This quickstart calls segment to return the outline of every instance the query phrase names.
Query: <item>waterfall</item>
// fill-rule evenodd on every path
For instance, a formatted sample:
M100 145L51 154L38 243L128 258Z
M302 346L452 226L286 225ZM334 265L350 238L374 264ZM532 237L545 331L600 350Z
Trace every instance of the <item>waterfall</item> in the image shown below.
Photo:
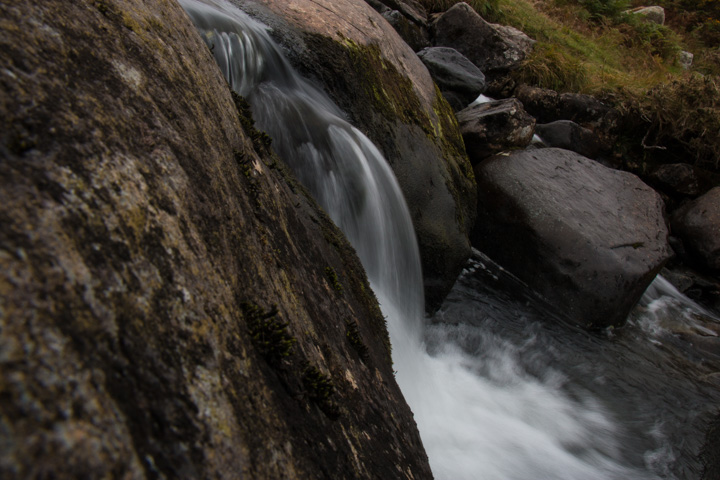
M546 348L535 344L540 335L523 333L519 340L509 341L462 320L463 315L489 320L505 311L507 325L526 318L526 313L503 304L489 313L464 303L460 314L452 314L452 304L441 315L455 315L454 324L425 327L421 274L418 248L408 209L391 169L373 143L343 118L343 114L325 94L295 73L262 26L225 0L179 0L199 30L233 89L248 99L258 127L272 136L274 148L345 234L358 253L388 321L398 382L414 414L435 476L440 479L634 479L656 478L658 458L664 455L661 444L629 438L606 407L587 390L569 389L567 377L552 366L545 366L539 375L527 358ZM459 282L458 296L475 274L489 267L477 261L471 263ZM531 321L520 328L536 329Z

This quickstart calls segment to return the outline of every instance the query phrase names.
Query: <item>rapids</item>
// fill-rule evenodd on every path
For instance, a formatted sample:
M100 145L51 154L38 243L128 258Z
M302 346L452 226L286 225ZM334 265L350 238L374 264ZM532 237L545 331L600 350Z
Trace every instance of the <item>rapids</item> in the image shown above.
M714 338L718 336L717 320L657 279L621 333L592 334L564 326L519 282L477 251L439 312L431 320L424 317L421 271L417 244L408 210L391 170L373 143L344 119L344 115L323 92L295 73L263 26L225 0L179 0L206 41L231 87L250 102L257 125L272 137L274 148L347 236L359 254L389 324L397 380L413 412L435 476L440 479L619 479L690 478L698 474L695 456L702 440L700 427L720 398L715 385L689 380L688 370L708 368L699 360L695 363L674 339L678 330Z

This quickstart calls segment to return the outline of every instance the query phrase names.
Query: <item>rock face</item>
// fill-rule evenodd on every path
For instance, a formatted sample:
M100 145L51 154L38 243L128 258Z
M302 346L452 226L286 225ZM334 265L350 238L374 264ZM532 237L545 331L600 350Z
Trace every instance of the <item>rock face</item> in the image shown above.
M403 39L414 51L418 51L430 45L429 34L427 25L419 25L414 23L405 16L399 10L390 10L382 15Z
M716 187L700 197L677 210L672 216L671 223L673 233L681 238L685 246L688 250L703 267L715 270L720 270L720 187Z
M457 113L457 117L469 157L473 166L493 154L510 149L525 147L531 142L535 127L535 119L526 113L521 103L516 99L504 99L471 106Z
M177 3L152 0L85 2L9 2L0 5L0 388L0 478L76 478L431 478L430 471L411 415L394 380L385 324L352 248L268 150L263 136L253 129L241 98L233 99L208 50Z
M598 137L590 130L582 127L576 123L569 120L560 120L550 123L536 125L535 130L537 134L547 146L560 148L573 151L589 158L596 158L600 152L601 147Z
M434 45L454 48L471 60L487 77L494 77L504 73L516 67L526 58L535 42L522 32L512 27L487 23L468 3L461 2L456 4L436 19L430 26Z
M426 302L430 310L438 306L451 287L470 254L469 232L476 214L476 190L471 166L467 158L454 113L434 84L427 70L418 57L377 12L364 2L348 0L248 0L241 3L250 11L282 34L277 40L291 52L291 59L300 72L317 80L351 119L381 150L393 169L410 209L420 248L425 285Z
M448 101L454 110L458 111L463 109L485 91L486 87L485 78L482 72L462 54L451 48L445 47L430 47L419 51L418 55L429 71L433 79L439 87L443 95Z
M474 245L540 293L573 323L592 328L623 324L628 313L670 256L661 198L632 174L609 169L576 153L553 148L494 156L475 168L479 194L479 216L472 238Z

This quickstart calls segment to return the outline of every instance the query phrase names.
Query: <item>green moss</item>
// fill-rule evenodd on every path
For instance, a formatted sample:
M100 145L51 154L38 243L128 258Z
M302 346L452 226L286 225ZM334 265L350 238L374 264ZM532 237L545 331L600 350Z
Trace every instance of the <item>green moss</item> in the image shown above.
M343 288L338 279L338 276L335 270L331 267L325 267L325 275L327 280L333 289L338 292L342 294Z
M360 335L359 329L356 321L347 321L346 324L347 329L346 336L350 344L355 350L358 354L360 358L364 363L368 363L369 359L369 349L363 341Z
M269 154L272 140L266 133L259 130L255 127L255 123L252 115L251 108L246 99L231 89L232 98L238 112L238 118L245 133L251 140L256 151L261 154L264 153Z
M340 410L334 399L335 395L335 388L334 384L329 376L323 373L316 367L308 364L304 369L302 375L302 383L310 399L329 417L333 419L339 418Z
M288 333L288 324L279 318L277 308L273 306L270 311L266 311L254 303L246 302L241 303L241 310L247 324L251 338L253 344L268 361L274 362L278 362L290 356L294 353L294 347L297 341L292 335Z

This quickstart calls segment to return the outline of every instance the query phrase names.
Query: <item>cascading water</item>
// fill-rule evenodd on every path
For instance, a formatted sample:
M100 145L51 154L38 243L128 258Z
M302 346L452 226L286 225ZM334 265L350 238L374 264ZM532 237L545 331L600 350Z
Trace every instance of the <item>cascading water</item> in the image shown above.
M398 383L413 411L435 476L442 479L634 479L672 477L665 471L670 455L661 426L651 420L632 430L619 425L617 418L622 407L612 410L592 382L577 382L557 365L548 364L557 346L531 318L531 310L494 292L491 300L482 296L482 287L476 284L476 273L487 270L486 263L473 261L438 316L450 322L424 328L422 286L418 249L408 211L395 178L379 151L363 134L342 119L342 112L322 93L294 72L263 28L237 8L224 0L179 0L200 31L233 89L248 99L258 126L272 136L274 148L348 237L358 253L389 324ZM584 351L598 343L590 337L572 340ZM500 322L508 334L497 333Z

